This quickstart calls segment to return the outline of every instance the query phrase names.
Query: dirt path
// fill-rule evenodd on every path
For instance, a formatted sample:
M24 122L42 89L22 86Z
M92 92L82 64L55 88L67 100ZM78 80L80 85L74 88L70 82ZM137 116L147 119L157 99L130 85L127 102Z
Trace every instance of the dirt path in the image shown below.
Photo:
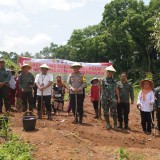
M68 117L65 112L58 116L54 116L54 121L47 121L45 116L43 120L38 120L36 125L37 129L35 131L27 132L23 132L22 117L22 113L14 113L15 117L11 117L11 127L13 131L21 136L35 146L34 156L36 160L99 160L113 160L119 158L116 158L118 154L117 151L122 147L126 149L131 159L138 160L138 159L151 160L160 160L160 138L157 134L156 139L152 134L150 142L148 139L148 136L143 133L140 124L140 116L135 106L131 106L130 119L129 127L132 129L130 131L122 130L114 131L116 130L112 129L108 132L105 128L105 123L104 119L100 120L93 119L94 113L92 105L90 102L89 97L86 97L84 104L84 112L85 112L83 125L78 125L72 124L73 118L72 113ZM65 111L67 106L67 101L65 105Z

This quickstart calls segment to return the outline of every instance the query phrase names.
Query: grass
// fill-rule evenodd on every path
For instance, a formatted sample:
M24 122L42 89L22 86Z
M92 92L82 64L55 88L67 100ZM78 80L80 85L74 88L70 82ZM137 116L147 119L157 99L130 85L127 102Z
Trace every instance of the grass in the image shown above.
M0 160L33 160L32 153L33 147L28 143L21 139L16 135L12 134L10 129L9 126L9 116L7 121L2 117L1 121L0 136L3 141L3 139L5 140L4 143L0 144Z
M28 143L19 138L18 137L18 136L13 135L11 136L10 136L9 140L5 143L0 145L0 160L33 160L32 153L31 155L33 148L29 143Z

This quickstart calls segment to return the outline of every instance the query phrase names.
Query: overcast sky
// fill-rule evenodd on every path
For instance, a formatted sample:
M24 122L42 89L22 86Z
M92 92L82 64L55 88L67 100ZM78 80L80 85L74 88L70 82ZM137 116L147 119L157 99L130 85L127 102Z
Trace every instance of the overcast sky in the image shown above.
M71 34L74 29L81 29L90 25L98 24L101 20L104 9L105 4L111 1L109 0L0 0L0 51L15 52L19 54L27 51L34 54L34 53L38 52L44 48L44 47L49 46L51 42L59 45L62 44L66 44L67 40L69 40ZM148 4L150 0L144 0L145 3Z

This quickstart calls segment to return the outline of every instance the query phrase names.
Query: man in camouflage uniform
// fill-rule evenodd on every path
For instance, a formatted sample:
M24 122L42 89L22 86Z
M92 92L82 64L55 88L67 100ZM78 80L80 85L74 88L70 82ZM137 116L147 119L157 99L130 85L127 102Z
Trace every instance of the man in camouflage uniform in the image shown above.
M10 107L9 102L9 89L8 85L9 87L9 82L11 78L11 74L9 70L6 70L5 65L5 61L2 59L0 59L0 113L2 113L2 108L3 102L4 100L4 103L6 111L9 111Z
M131 104L135 103L134 102L134 92L133 87L131 83L127 81L127 75L124 71L121 75L121 81L117 82L117 85L119 90L120 98L120 102L117 107L118 116L119 128L123 128L123 120L125 125L124 128L127 129L128 129L128 121L129 121L128 117L130 110L130 105L129 98L131 98Z
M113 77L113 73L117 71L112 67L114 66L110 66L105 69L107 74L107 78L106 76L102 81L102 107L104 112L104 116L106 123L106 127L109 131L110 127L109 114L109 109L111 113L111 114L113 117L114 125L114 129L117 129L117 102L116 95L118 99L118 104L120 100L119 96L119 92L117 86L116 80Z

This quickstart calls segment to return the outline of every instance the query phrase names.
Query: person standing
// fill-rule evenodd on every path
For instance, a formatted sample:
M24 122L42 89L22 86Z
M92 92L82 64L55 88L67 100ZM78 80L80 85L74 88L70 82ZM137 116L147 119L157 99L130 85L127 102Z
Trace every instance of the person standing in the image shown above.
M100 91L101 93L100 88L100 83L98 79L99 78L93 78L91 81L91 85L92 83L91 88L90 95L91 101L93 104L94 109L95 111L95 115L97 115L93 118L97 118L95 119L99 118L98 107L100 99Z
M54 106L54 111L56 115L60 114L58 112L63 110L64 104L65 89L67 88L66 86L62 81L62 79L60 75L57 75L56 79L56 83L55 81L53 85L53 90Z
M32 68L31 67L29 64L25 64L21 67L22 73L20 75L18 79L18 86L21 92L22 108L22 112L26 112L28 107L28 103L29 105L29 111L33 111L33 95L32 93L34 81L34 77L32 73L28 71Z
M118 116L119 128L123 128L123 121L125 125L124 128L127 129L128 129L128 121L129 121L128 117L130 110L130 100L129 100L131 97L131 104L135 103L134 102L134 92L133 88L132 83L128 82L127 79L127 75L125 72L121 73L121 81L118 81L117 83L120 96L120 102L117 107Z
M11 74L10 71L5 68L5 61L2 59L0 59L0 113L2 113L3 100L4 102L6 112L10 110L9 97L9 89L8 85L9 87L9 82L11 78Z
M38 112L37 112L39 120L40 119L42 119L42 115L43 103L44 102L47 112L48 118L48 120L52 120L51 111L52 111L51 108L51 99L52 91L53 77L52 75L48 73L49 68L50 69L48 65L46 64L44 64L40 66L41 72L41 73L36 75L35 82L35 83L37 87L37 91L38 107Z
M153 110L153 106L155 101L155 98L153 90L154 85L153 81L145 79L145 80L140 81L140 84L141 90L138 95L137 104L138 109L140 110L141 118L141 123L143 131L146 134L151 134L151 125L152 121L151 116Z
M104 112L104 116L106 123L106 129L110 130L109 129L111 128L110 124L109 115L109 109L111 113L111 114L113 117L114 125L114 129L117 129L117 101L118 103L120 102L119 91L118 89L116 80L113 77L113 75L116 71L113 67L112 65L110 66L105 69L106 71L107 76L106 77L102 79L102 107ZM117 96L117 100L116 98Z
M78 123L78 121L81 125L82 124L83 118L83 110L84 94L84 89L87 85L86 80L86 78L84 74L80 72L80 68L83 66L79 63L76 62L71 65L71 69L73 69L73 71L69 76L67 81L69 85L70 100L70 104L72 108L72 111L74 115L75 119L74 118L74 123ZM79 116L79 121L78 119Z

